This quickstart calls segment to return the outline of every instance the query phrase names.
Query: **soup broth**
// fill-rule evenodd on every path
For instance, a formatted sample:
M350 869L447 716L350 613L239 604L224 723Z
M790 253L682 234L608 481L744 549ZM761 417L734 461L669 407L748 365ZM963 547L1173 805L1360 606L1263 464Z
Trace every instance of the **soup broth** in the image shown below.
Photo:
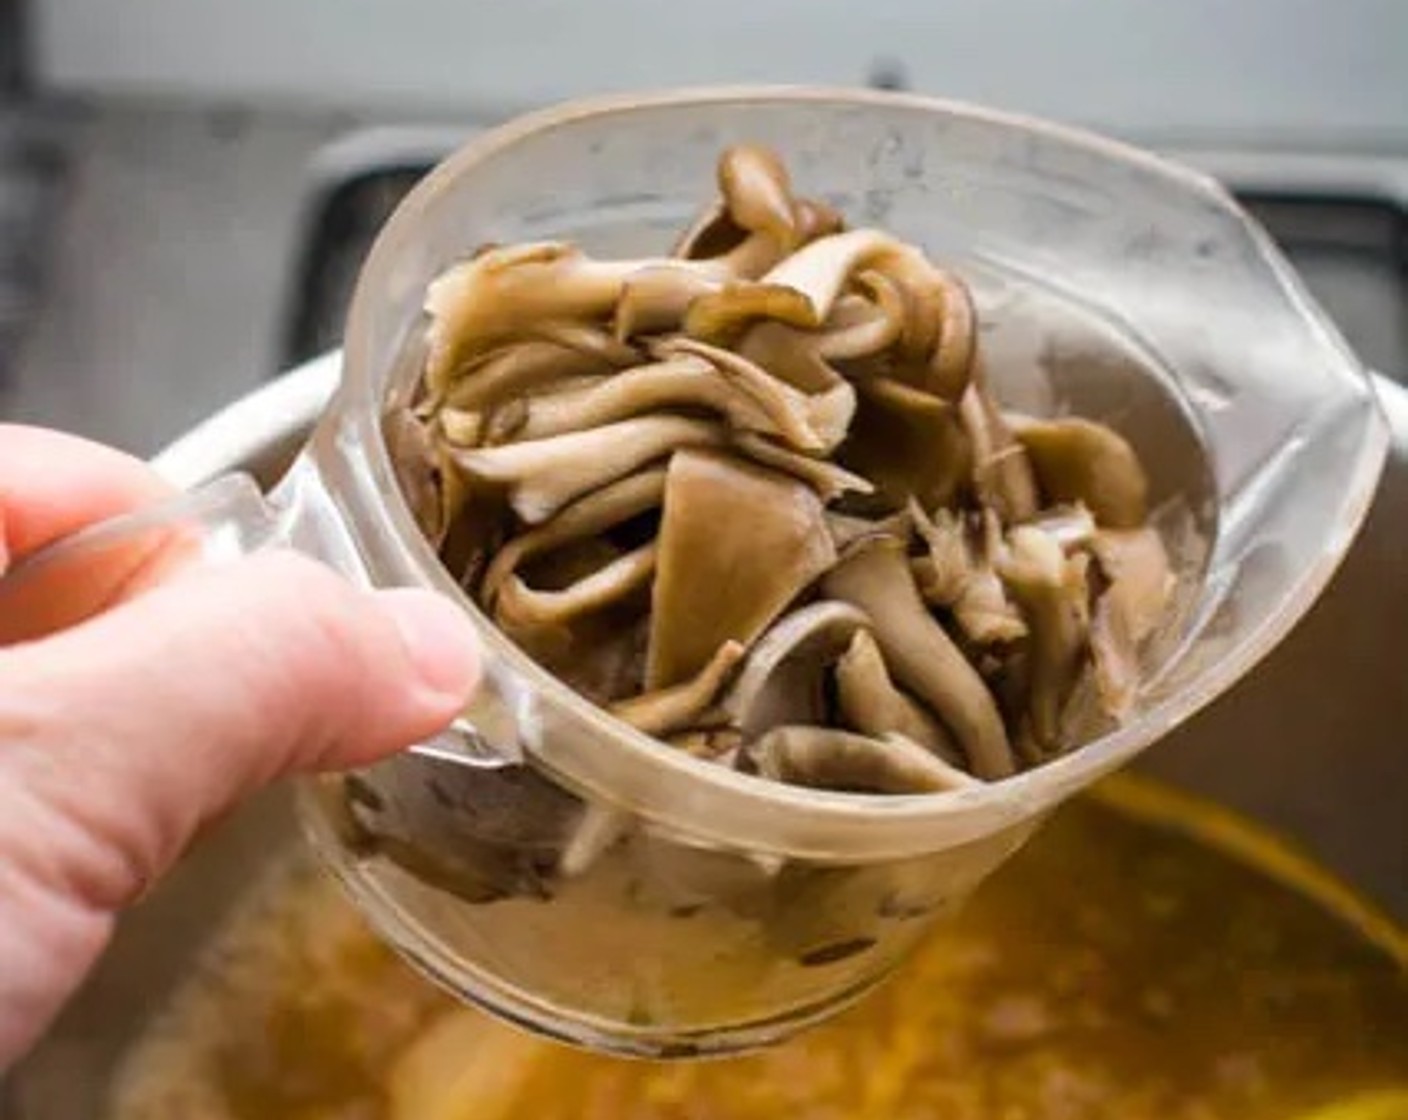
M900 975L837 1020L771 1051L720 1062L661 1064L598 1057L533 1038L453 1003L402 966L366 929L332 884L296 856L260 887L206 955L205 963L132 1050L114 1090L108 1120L569 1120L752 1120L756 1117L1053 1120L1060 1118L1298 1120L1391 1120L1408 1116L1408 988L1403 933L1310 877L1285 872L1295 862L1254 830L1126 777L1068 807L956 916L937 927Z

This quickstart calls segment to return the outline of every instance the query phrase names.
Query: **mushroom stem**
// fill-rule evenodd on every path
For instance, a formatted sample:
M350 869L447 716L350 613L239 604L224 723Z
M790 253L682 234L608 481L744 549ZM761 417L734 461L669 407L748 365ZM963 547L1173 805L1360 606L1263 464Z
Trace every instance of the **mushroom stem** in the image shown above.
M731 640L724 643L706 665L692 678L675 685L620 701L611 707L612 714L644 733L662 736L685 730L696 724L718 695L729 675L743 658L745 648L739 643Z
M617 557L599 569L560 590L542 591L531 588L517 575L510 575L501 586L496 601L495 615L506 624L521 627L549 626L563 624L580 615L601 609L645 587L654 573L657 561L657 547L651 543Z
M1048 754L1061 749L1061 714L1081 669L1089 637L1088 598L1085 555L1067 558L1056 541L1041 531L1027 526L1013 529L1008 536L1009 553L998 560L998 572L1024 610L1031 635L1030 657L1029 730L1039 749Z
M962 753L945 727L922 707L903 693L893 684L878 645L867 630L856 630L851 643L836 665L835 676L839 708L846 721L857 731L865 735L879 737L892 733L902 735L951 763L961 761Z
M944 792L978 785L973 777L950 765L917 744L897 735L873 738L826 727L796 726L777 728L743 750L760 776L793 785L844 792L902 795Z
M927 611L915 585L902 548L893 539L881 538L862 543L823 578L822 587L827 595L853 604L871 616L875 636L887 664L901 683L931 707L958 739L974 773L985 779L1001 778L1014 772L1014 760L998 708L984 681L936 620Z

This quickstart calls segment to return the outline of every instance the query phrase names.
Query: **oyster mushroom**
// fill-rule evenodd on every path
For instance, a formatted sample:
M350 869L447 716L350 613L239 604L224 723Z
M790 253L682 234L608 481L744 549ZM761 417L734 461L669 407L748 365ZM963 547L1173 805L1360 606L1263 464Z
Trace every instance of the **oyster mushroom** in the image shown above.
M953 503L970 475L971 450L954 409L940 398L900 382L886 378L870 378L859 383L855 418L838 456L843 464L875 483L880 503L890 509L901 509L911 497L930 509Z
M840 298L816 339L815 348L818 357L828 361L852 361L873 356L893 345L903 334L907 312L904 295L890 279L880 272L866 271L855 276L855 284L869 296L847 295Z
M1014 771L1013 755L996 702L979 674L924 606L899 541L888 538L877 538L860 544L822 579L822 591L830 597L851 603L871 616L874 635L889 667L900 683L932 709L956 737L973 772L983 779L1003 778Z
M633 336L679 329L691 303L699 297L720 290L726 281L691 269L659 265L646 268L632 274L625 280L615 309L614 328L616 338L623 341Z
M744 756L760 776L793 785L844 792L888 794L916 794L942 792L970 787L979 783L972 777L898 734L876 739L828 727L795 726L778 728L743 748Z
M860 629L853 634L849 646L836 664L835 678L838 707L844 719L854 730L867 736L880 737L893 733L912 741L955 765L962 759L962 753L945 727L921 706L893 685L878 645L868 630Z
M823 600L806 605L782 617L759 639L748 656L737 679L722 701L722 707L746 738L755 738L776 726L788 724L821 723L826 717L825 677L828 670L846 650L858 632L870 626L866 614L847 604Z
M478 355L518 339L561 329L563 324L589 325L603 323L616 305L627 278L651 266L704 269L708 266L658 260L595 260L566 242L542 242L492 249L443 273L429 285L424 308L430 316L424 382L433 400L443 396L461 366Z
M480 412L548 383L586 374L605 373L610 367L602 358L550 342L538 340L513 343L483 355L455 374L453 380L444 388L444 406L467 412Z
M666 735L688 729L697 724L721 691L728 677L744 656L744 646L731 640L725 642L703 668L693 677L678 684L617 702L610 709L613 715L641 731L653 735Z
M718 164L718 184L731 219L743 229L771 234L785 251L790 251L798 241L798 222L789 175L784 165L774 152L758 145L741 144L732 146L723 153Z
M1088 559L1083 553L1068 558L1053 537L1029 526L1020 526L1009 532L1007 553L998 560L998 572L1024 611L1030 632L1029 662L1028 731L1039 751L1050 753L1061 749L1061 714L1081 671L1089 637L1088 596L1086 570Z
M835 213L815 204L803 206L793 199L786 169L772 152L754 145L736 145L725 150L717 163L717 178L722 201L704 212L679 239L671 256L708 261L733 278L751 279L762 274L808 236L830 225Z
M828 460L814 458L794 452L760 436L747 432L740 432L733 437L732 444L742 454L761 465L784 473L804 482L814 490L823 503L828 503L848 493L866 495L874 492L874 487L868 480L839 466Z
M515 435L522 440L533 440L601 426L644 413L670 408L703 409L720 414L732 427L775 435L782 435L781 425L807 438L818 439L808 427L800 394L778 381L755 388L723 373L710 361L680 351L676 357L626 370L614 376L524 400L524 417ZM759 400L760 393L769 393L765 403Z
M1117 719L1127 718L1136 697L1140 677L1139 650L1164 617L1175 583L1162 539L1154 529L1118 531L1106 530L1095 535L1090 548L1107 587L1096 597L1090 623L1090 645L1094 683L1104 712Z
M1015 641L1027 635L1027 628L1017 608L1008 597L993 564L1001 549L1001 528L991 510L982 511L982 547L973 549L961 519L949 510L938 509L931 519L915 502L909 510L916 530L928 549L927 564L920 567L919 588L927 602L950 610L961 629L975 644L986 645Z
M567 624L578 616L617 603L645 587L655 572L657 557L657 547L652 543L615 557L598 569L560 589L540 590L532 588L518 574L508 575L498 590L495 605L496 619L507 626L529 627Z
M683 449L670 460L659 538L659 565L652 592L650 641L647 655L646 688L657 689L680 683L697 673L727 640L750 644L795 597L836 561L819 500L810 487L788 476L712 452Z
M820 327L828 317L846 282L853 274L878 258L904 250L904 246L889 234L873 229L857 229L820 238L800 248L771 269L762 277L761 285L790 289L804 296L810 309L810 320L795 324L812 328Z
M694 339L679 338L660 343L655 349L665 355L691 355L709 361L716 370L735 382L763 408L779 434L800 451L829 452L845 438L855 407L855 395L850 385L842 381L820 393L808 394L800 392L754 363L732 352Z
M1053 502L1080 503L1089 509L1099 526L1116 529L1134 529L1143 524L1147 514L1148 483L1140 460L1126 440L1104 424L1074 417L1057 420L1013 419L1013 431L1029 456L1044 495Z
M659 506L663 500L666 469L659 467L628 476L588 494L560 511L556 516L539 526L513 538L497 551L480 584L480 596L491 606L503 582L524 562L536 555L595 535Z
M720 445L726 439L720 426L707 422L668 415L657 415L630 419L581 432L574 432L539 440L483 449L451 451L451 459L471 477L507 486L512 507L529 525L543 522L575 498L615 480L680 448Z
M1038 511L1039 501L1035 477L1024 446L1017 442L980 377L975 377L960 400L959 413L973 451L972 472L974 487L983 503L994 510L1005 524L1017 524L1029 520Z
M976 315L968 288L960 279L932 264L922 252L908 245L883 257L873 266L905 294L908 313L897 345L899 361L896 376L952 403L960 401L972 378L976 357L977 338Z
M681 326L687 335L706 341L730 343L754 320L776 320L796 327L809 328L818 325L813 307L806 295L785 286L763 282L731 283L697 297L689 305Z

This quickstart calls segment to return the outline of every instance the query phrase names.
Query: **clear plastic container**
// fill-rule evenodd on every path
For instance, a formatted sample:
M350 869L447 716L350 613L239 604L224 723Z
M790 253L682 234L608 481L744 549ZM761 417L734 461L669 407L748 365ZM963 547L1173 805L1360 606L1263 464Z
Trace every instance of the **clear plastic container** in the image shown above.
M444 987L536 1030L598 1048L656 1056L722 1052L773 1042L840 1008L892 971L933 921L961 901L1029 837L1059 802L1125 762L1231 685L1284 636L1329 579L1366 510L1386 451L1386 433L1368 377L1263 233L1211 180L1101 138L1035 121L915 97L856 91L745 89L620 96L530 115L475 140L420 183L384 229L365 265L348 324L344 381L303 457L269 497L233 481L148 517L146 526L199 525L213 554L291 542L370 584L431 586L456 599L480 629L486 652L487 686L444 740L356 774L309 781L302 803L311 840L381 933ZM1138 447L1151 472L1159 520L1181 572L1177 608L1151 654L1149 682L1125 727L1041 768L979 788L911 798L824 794L769 783L673 752L615 720L546 674L502 636L441 567L398 492L378 424L388 402L407 392L426 283L480 243L567 237L600 254L658 253L710 195L714 161L724 145L745 139L777 148L802 193L825 196L855 223L885 226L971 278L986 322L985 353L999 398L1025 410L1084 414L1113 423ZM131 523L91 532L33 565L32 576L131 541Z

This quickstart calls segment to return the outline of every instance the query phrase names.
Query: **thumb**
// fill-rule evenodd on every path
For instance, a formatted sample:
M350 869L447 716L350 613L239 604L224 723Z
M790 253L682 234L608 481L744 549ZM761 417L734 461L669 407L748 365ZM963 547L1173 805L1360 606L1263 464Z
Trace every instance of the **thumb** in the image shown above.
M361 764L437 732L463 707L478 678L477 642L467 619L446 600L422 590L361 592L311 560L288 553L270 553L223 569L192 572L70 630L42 641L0 651L0 863L16 856L39 884L61 885L95 910L112 910L131 900L172 862L201 825L256 788L290 772Z

